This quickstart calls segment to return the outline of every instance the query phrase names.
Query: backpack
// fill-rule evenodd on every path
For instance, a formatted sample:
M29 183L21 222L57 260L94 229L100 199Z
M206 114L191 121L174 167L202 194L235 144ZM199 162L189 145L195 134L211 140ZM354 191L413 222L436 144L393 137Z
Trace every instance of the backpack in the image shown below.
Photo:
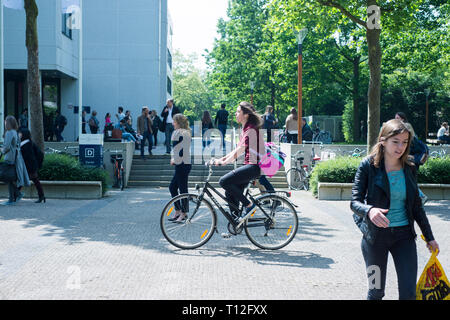
M263 174L270 177L274 176L279 169L284 165L286 155L277 148L276 145L270 142L271 143L265 143L266 149L266 153L261 159L258 164Z

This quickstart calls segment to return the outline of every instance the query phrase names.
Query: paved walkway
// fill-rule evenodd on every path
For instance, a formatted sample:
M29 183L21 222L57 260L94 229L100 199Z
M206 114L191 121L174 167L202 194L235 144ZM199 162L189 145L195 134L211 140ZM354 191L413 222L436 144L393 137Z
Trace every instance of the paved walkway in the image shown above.
M85 201L75 200L49 200L44 204L38 205L26 199L13 206L0 208L0 299L240 299L365 299L367 280L359 246L361 235L352 220L348 202L318 201L305 192L294 192L293 199L300 207L300 230L292 243L280 251L264 251L253 246L244 235L225 240L216 234L204 247L189 251L177 249L166 242L159 228L159 214L169 197L167 189L127 189L122 192L112 191L102 200ZM433 201L426 206L434 233L441 246L440 261L450 276L450 201ZM386 299L397 299L396 280L392 261L390 259ZM419 268L421 272L429 256L422 240L418 240ZM226 225L222 216L219 220L219 232L225 232Z

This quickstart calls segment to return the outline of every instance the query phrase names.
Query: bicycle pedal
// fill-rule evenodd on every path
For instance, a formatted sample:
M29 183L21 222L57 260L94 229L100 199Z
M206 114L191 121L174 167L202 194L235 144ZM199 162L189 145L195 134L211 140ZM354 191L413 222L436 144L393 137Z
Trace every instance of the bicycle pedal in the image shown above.
M232 234L230 233L222 233L221 236L222 238L227 239L232 237Z

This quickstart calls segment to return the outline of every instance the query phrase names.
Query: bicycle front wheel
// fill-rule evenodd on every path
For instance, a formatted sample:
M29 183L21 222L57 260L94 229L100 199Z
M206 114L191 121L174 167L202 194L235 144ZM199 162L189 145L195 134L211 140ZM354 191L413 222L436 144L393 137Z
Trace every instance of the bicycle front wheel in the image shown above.
M307 188L305 184L306 178L305 172L296 168L292 168L287 171L286 176L288 185L290 189L295 190L300 190L305 189Z
M165 238L173 245L182 249L194 249L203 245L211 238L216 227L216 215L210 204L205 199L199 200L197 194L181 194L171 199L164 208L161 215L160 223L162 232ZM179 221L173 220L176 210L184 211L187 215L186 219Z
M258 207L254 213L246 222L244 228L248 239L255 245L260 248L273 250L283 248L293 240L298 230L298 218L297 213L294 207L286 198L270 194L255 198L261 207Z

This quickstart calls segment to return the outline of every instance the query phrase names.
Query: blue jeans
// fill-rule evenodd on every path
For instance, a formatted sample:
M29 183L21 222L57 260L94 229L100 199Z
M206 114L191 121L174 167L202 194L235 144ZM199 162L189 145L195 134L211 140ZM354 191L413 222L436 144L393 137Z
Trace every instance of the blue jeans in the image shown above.
M133 136L133 135L127 132L123 132L125 133L122 133L122 139L129 141L137 142L136 141L136 140Z
M169 123L166 123L165 132L165 139L166 153L170 153L171 151L171 140L172 134L174 130L173 124Z
M225 148L225 138L227 127L227 125L225 124L218 124L218 128L222 135L222 146L224 150Z
M450 136L444 136L446 135L438 137L438 140L445 141L443 142L450 143Z
M265 175L261 175L259 179L259 183L264 186L267 192L275 192L273 185L270 183Z
M391 253L395 266L398 282L399 300L416 300L416 287L418 263L416 243L410 225L402 227L396 227L384 228L380 230L373 245L369 244L363 237L361 247L365 262L369 279L369 287L367 300L381 300L384 296L385 290L388 254ZM379 267L379 274L371 267Z
M144 156L145 141L148 140L148 146L149 154L152 154L151 149L152 151L152 134L149 132L144 132L142 135L143 137L140 143L141 143L141 156Z

